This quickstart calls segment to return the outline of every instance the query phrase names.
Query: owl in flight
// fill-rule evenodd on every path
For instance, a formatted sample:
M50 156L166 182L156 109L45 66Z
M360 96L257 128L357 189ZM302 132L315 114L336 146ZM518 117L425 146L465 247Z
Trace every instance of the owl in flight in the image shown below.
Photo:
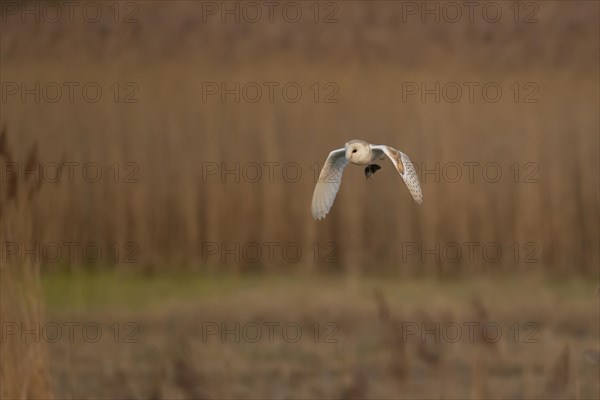
M381 168L376 162L383 159L387 156L394 165L410 191L416 203L423 204L423 196L417 174L408 156L401 151L385 145L374 145L362 140L351 140L345 144L344 148L335 150L330 153L320 173L312 198L312 214L315 219L323 219L330 210L340 186L343 171L348 163L365 166L365 176L368 178Z

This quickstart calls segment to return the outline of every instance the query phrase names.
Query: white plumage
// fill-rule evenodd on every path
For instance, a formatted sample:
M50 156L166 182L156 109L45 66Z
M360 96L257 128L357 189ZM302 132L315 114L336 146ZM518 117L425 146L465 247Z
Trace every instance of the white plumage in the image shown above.
M361 140L353 140L346 143L344 148L335 150L330 153L320 173L312 199L312 214L315 219L325 218L332 206L340 186L344 168L350 163L358 165L366 165L365 174L368 177L373 174L380 168L375 162L383 159L387 156L400 174L417 204L423 204L423 197L417 174L408 156L401 151L385 145L374 145Z

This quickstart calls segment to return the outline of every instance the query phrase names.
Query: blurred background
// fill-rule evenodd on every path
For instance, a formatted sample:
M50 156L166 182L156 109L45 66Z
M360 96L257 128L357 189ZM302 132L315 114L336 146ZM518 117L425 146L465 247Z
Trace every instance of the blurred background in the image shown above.
M411 2L211 2L177 1L67 2L1 1L0 227L1 237L2 398L598 398L599 272L599 3L583 1ZM309 208L317 175L329 152L353 138L389 145L409 154L417 169L426 201L418 207L389 161L367 182L362 168L348 167L334 206L325 220L313 221Z

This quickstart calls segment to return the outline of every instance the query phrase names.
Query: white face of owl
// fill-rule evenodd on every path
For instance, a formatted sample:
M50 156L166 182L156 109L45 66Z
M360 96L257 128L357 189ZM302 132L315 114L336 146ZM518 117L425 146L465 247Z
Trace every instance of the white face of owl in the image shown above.
M369 162L370 158L370 150L368 145L363 143L357 142L351 143L346 143L345 147L346 151L346 159L352 162L357 163L362 163Z

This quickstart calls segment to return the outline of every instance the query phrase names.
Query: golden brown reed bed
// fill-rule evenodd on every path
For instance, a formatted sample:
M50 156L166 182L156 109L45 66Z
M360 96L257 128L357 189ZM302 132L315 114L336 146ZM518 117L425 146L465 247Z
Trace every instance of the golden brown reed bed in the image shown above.
M16 187L2 175L2 241L28 245L75 241L99 243L103 249L133 241L139 248L136 264L154 272L189 265L210 269L230 268L215 255L204 262L203 243L298 242L307 257L297 264L240 262L238 269L339 270L457 275L484 272L547 272L598 277L598 215L598 3L540 2L539 23L459 24L403 23L396 3L341 2L339 23L326 25L303 21L299 24L227 24L198 22L200 12L194 3L147 3L141 3L138 24L19 24L14 18L2 26L2 79L3 83L96 82L104 91L97 104L81 100L37 103L14 96L2 102L0 125L5 126L11 155L1 161L25 163L35 146L38 163L98 162L105 176L97 183L84 182L79 169L74 182L26 182L21 174ZM401 181L388 165L366 184L360 169L349 169L332 213L323 223L311 221L309 209L316 165L323 163L328 152L353 137L389 144L406 151L420 168L425 197L424 207L415 207ZM2 396L49 397L44 344L3 342ZM18 258L2 261L2 320L43 321L38 292L39 264ZM295 104L283 100L236 103L202 95L207 83L263 82L297 82L303 89L303 98ZM402 89L405 84L464 82L495 83L503 89L503 97L495 104L478 97L474 102L420 101L416 95L403 102ZM432 256L406 255L407 245L432 246L466 242L499 243L505 255L498 263L487 262L479 252L474 261L434 260ZM404 362L406 350L398 344L395 358L376 365L389 365L386 384L411 371L410 363L427 363L441 383L445 371L436 369L437 348L411 347L415 360ZM207 168L225 162L229 168L260 164L263 177L257 182L203 174ZM503 174L499 183L489 183L477 168L474 182L468 182L465 162L498 163ZM173 361L169 379L191 396L198 394L185 377L195 364L184 358ZM360 368L345 377L345 394L356 397L379 391L365 388L365 375ZM566 372L564 352L556 351L556 375L544 373L546 387L559 392ZM335 83L337 103L314 102L310 86ZM514 100L510 87L533 83L539 88L535 103ZM471 374L473 397L489 396L488 370ZM463 177L457 182L438 174L423 174L423 168L433 169L438 161L441 168L458 163ZM323 252L315 264L310 247L335 242L337 262L326 263ZM136 103L123 103L128 81L137 87ZM294 162L303 174L293 183L294 170L284 177L282 165ZM13 186L20 190L20 204L5 202ZM486 365L481 355L469 352L469 365ZM534 263L524 263L528 242L534 245ZM267 162L277 162L273 183L268 180ZM119 102L114 102L110 87L119 81ZM132 163L137 181L125 183ZM517 242L520 252L515 263L511 247ZM524 183L531 169L533 164L535 181ZM414 311L425 321L430 309ZM75 258L71 267L80 268L81 258ZM121 175L114 183L114 164ZM366 198L374 186L378 196ZM43 266L47 271L62 263ZM520 172L515 183L514 164ZM562 349L563 339L552 348ZM113 262L106 257L98 265ZM386 185L395 178L397 187Z
M16 150L23 155L27 147L37 142L41 163L98 163L104 175L98 183L86 183L78 166L73 184L67 181L65 168L61 182L47 184L41 190L42 202L34 206L35 221L41 226L34 240L44 243L74 240L100 242L105 250L113 243L137 242L140 260L153 265L202 262L202 243L296 242L306 251L311 244L336 242L340 263L369 269L432 270L450 274L503 268L594 273L598 260L597 190L598 169L597 76L537 66L509 72L492 66L482 71L450 63L442 70L431 67L416 69L392 64L296 65L294 61L272 58L235 67L207 64L200 54L187 59L174 58L149 65L113 60L109 69L76 59L69 67L45 61L43 70L8 60L3 67L4 78L13 81L96 81L105 89L113 82L135 82L140 88L136 104L113 103L107 96L95 104L82 102L49 104L13 101L4 104L3 119ZM365 183L361 169L349 168L332 212L324 222L314 223L309 211L316 170L331 149L339 147L350 137L394 145L408 153L419 168L426 201L422 207L415 207L401 181L386 164L373 180ZM297 82L306 90L301 102L221 103L216 96L202 103L202 84L206 82ZM492 104L485 101L450 103L420 102L417 96L401 101L402 82L437 82L497 82L505 91L500 102ZM306 88L314 82L335 82L339 88L337 104L314 103ZM534 82L540 87L537 104L514 103L509 87L516 82ZM423 252L438 244L442 247L457 242L464 254L459 262L451 262L454 253L442 254L440 265ZM504 252L499 264L484 262L481 247L489 242L498 243ZM479 242L474 262L466 262L467 242ZM423 249L416 255L407 255L408 245ZM473 182L469 182L469 163L474 164ZM272 183L267 163L275 163ZM498 167L502 175L497 183L492 183ZM237 174L220 175L226 169L237 169ZM515 256L513 247L517 241L520 253ZM522 263L528 254L534 263ZM114 165L120 174L115 184ZM372 188L377 195L366 198ZM461 176L455 180L457 165Z

